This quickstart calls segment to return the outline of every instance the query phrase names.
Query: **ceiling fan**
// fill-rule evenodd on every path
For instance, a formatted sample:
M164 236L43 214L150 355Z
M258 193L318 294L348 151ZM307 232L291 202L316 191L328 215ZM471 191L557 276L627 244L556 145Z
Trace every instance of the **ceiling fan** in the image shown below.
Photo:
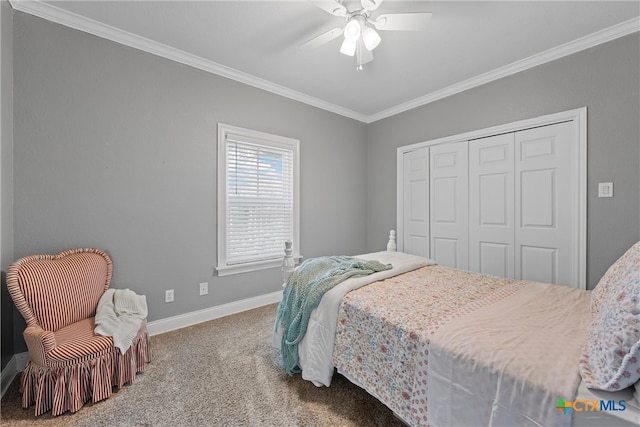
M347 23L342 27L334 28L301 44L300 47L315 47L326 43L344 34L344 39L340 48L340 52L346 55L356 57L356 69L362 71L363 65L373 60L373 51L382 40L376 30L383 31L418 31L426 29L432 14L424 12L416 12L381 14L374 18L372 14L384 0L360 0L361 8L351 11L343 4L345 0L310 0L315 5L334 16L345 18Z

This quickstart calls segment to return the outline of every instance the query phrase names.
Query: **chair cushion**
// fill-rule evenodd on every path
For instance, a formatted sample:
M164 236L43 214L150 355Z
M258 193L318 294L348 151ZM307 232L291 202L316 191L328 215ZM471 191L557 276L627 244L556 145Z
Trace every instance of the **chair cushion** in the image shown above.
M112 337L99 336L94 333L95 323L93 317L73 323L55 332L57 347L51 351L49 355L51 362L57 366L66 365L65 361L76 363L79 361L94 358L98 355L114 350Z

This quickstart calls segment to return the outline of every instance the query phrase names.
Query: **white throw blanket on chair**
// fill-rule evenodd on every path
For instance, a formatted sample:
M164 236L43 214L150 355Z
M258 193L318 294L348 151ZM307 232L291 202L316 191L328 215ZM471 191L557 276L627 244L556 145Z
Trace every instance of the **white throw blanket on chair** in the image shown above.
M147 314L146 296L137 294L129 289L108 289L103 295L99 301L95 318L95 333L104 336L113 336L114 346L120 349L121 353L124 354L132 344L139 330L143 320L146 318Z

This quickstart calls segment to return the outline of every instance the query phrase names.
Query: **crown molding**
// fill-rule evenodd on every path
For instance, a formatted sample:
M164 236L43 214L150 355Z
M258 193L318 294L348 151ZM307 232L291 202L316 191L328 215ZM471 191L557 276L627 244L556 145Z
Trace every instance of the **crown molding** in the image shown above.
M268 81L252 75L203 58L146 38L76 14L59 8L49 3L44 3L39 0L9 0L13 9L22 12L35 16L75 29L137 49L223 77L297 101L362 122L367 122L367 116L348 109Z
M305 94L246 73L180 50L61 9L49 3L44 3L39 0L8 0L13 9L100 37L214 74L349 118L369 124L499 79L546 63L627 35L640 31L640 17L636 17L613 26L496 69L490 71L371 115L366 115Z
M493 70L420 97L367 117L369 123L373 122L413 109L450 96L531 68L544 64L615 39L640 31L640 17L636 17L629 20L580 38Z

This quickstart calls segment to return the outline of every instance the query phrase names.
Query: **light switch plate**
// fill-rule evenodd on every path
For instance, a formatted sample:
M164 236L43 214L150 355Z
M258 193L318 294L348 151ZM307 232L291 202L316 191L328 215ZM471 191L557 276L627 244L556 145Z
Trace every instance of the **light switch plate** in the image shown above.
M613 183L611 182L605 182L603 183L599 183L598 186L598 197L602 198L603 197L613 197Z

